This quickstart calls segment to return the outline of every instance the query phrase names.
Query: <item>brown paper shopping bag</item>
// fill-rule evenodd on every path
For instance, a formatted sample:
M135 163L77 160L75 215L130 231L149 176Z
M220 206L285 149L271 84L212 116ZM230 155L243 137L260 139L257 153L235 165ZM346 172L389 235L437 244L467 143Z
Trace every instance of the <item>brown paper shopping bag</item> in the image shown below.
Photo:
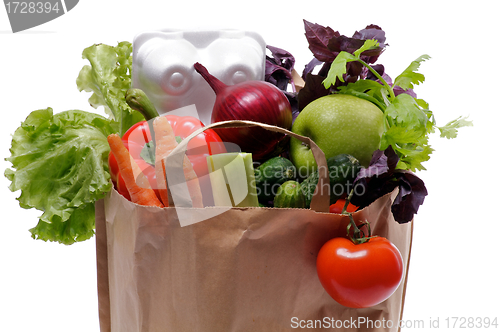
M406 273L398 289L389 299L374 307L363 309L350 309L337 303L323 290L316 273L316 259L318 251L325 242L334 237L345 235L349 217L328 213L329 190L316 190L310 209L244 208L207 207L200 209L181 206L162 208L140 206L130 202L113 190L96 205L96 233L99 309L101 331L126 332L166 331L179 332L276 332L301 330L308 331L397 331L403 309L412 236L412 222L400 225L392 218L391 205L397 190L380 198L369 206L353 214L355 220L365 220L371 223L373 234L386 237L398 247L403 257ZM312 141L280 128L242 121L206 126L203 130L219 126L243 126L256 125L291 135L302 140L311 146L320 170L320 181L318 188L328 181L325 156ZM183 226L186 215L192 215L195 221L206 215L206 220ZM174 152L184 151L187 143L182 142Z

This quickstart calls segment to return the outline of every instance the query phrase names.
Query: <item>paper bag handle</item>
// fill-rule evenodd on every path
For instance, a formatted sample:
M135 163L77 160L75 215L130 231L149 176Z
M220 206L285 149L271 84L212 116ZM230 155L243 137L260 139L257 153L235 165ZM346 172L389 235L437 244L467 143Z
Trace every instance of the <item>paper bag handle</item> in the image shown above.
M329 212L330 199L329 180L328 170L326 158L322 150L309 137L301 136L283 128L253 121L241 120L233 120L229 121L222 121L211 124L197 130L181 141L178 145L165 160L165 167L175 168L181 170L182 165L189 141L203 132L209 129L224 128L249 127L256 126L275 132L282 133L295 138L307 144L311 149L313 155L318 167L319 175L319 179L318 184L312 198L310 206L311 210L318 212Z

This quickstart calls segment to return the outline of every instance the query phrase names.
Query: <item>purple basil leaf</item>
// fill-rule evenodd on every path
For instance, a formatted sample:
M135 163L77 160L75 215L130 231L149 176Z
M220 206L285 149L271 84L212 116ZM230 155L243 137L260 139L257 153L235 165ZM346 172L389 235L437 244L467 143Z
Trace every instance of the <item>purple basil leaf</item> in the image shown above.
M353 54L356 50L363 46L364 40L352 38L343 35L336 37L332 37L329 42L328 45L329 50L337 54L343 51Z
M363 66L362 70L359 76L360 79L366 79L367 75L371 72L368 70L369 69Z
M266 55L265 72L265 80L273 84L283 91L286 91L288 84L292 78L291 70L292 71L295 63L295 59L292 54L282 49L273 46L267 45L266 47L271 53L272 57Z
M326 89L322 83L325 77L319 75L315 75L310 73L306 75L305 81L305 85L298 93L298 102L299 110L301 110L314 100L319 98L330 94L332 92L328 89Z
M390 192L399 185L394 178L394 172L399 159L399 157L390 145L385 151L377 150L373 153L370 164L367 168L363 167L359 171L354 183L355 194L351 201L355 205L361 207L366 207L377 199Z
M294 67L295 63L295 59L293 55L287 51L273 46L267 45L266 48L271 51L274 61L274 63L284 68L290 72L291 72Z
M362 178L354 183L354 194L351 199L351 203L358 207L363 208L369 205L379 198L393 191L397 187L398 183L392 180L394 178L386 173L380 177L366 178Z
M373 153L372 158L368 167L368 168L362 167L359 172L354 182L356 182L364 177L366 179L374 177L380 177L386 174L391 175L393 171L394 171L399 160L399 158L391 146L389 146L385 151L377 150Z
M354 182L354 189L355 193L351 200L352 204L361 207L365 207L384 195L392 192L395 188L399 188L398 194L391 208L395 220L399 223L405 223L411 221L417 212L420 205L422 205L427 192L423 181L410 171L396 169L399 158L390 145L386 150L382 151L378 150L374 152L370 165L366 168L361 168Z
M369 25L364 29L360 31L356 31L353 36L353 38L364 40L373 39L377 40L379 43L379 48L372 50L366 51L361 54L361 59L366 62L371 64L376 62L385 49L387 45L385 42L386 40L385 33L379 26L375 25Z
M389 171L389 167L387 163L387 157L382 150L376 150L373 155L370 164L368 168L362 167L358 173L356 178L355 183L362 179L372 178L374 176L378 176L386 173Z
M298 99L298 93L296 92L291 92L283 91L289 102L291 106L292 112L292 125L293 123L300 112L299 108Z
M405 223L411 221L421 205L423 204L424 200L428 193L424 183L420 178L410 171L404 170L398 170L395 174L395 178L398 180L399 192L391 208L395 220L399 223Z
M265 74L265 81L266 81L276 86L281 90L287 91L286 90L289 82L292 77L291 73L283 67L277 65L268 59L266 59Z
M328 47L332 53L337 54L343 51L353 54L357 50L362 47L366 39L360 39L347 37L342 35L338 37L332 37L329 42ZM380 55L384 50L384 44L374 49L364 51L359 58L368 63L373 63L377 60Z
M380 30L374 28L362 30L364 33L357 32L353 35L360 38L348 37L342 35L337 37L333 36L328 43L328 47L332 54L338 54L341 52L347 52L352 54L361 47L362 47L367 39L372 36L376 36L380 35ZM356 82L361 76L361 78L365 77L368 73L365 67L360 62L355 61L347 63L346 68L345 82L343 85ZM380 46L374 49L367 50L361 53L360 57L364 62L371 63L376 62L378 58L384 50L385 44L381 43ZM375 33L368 33L372 30L377 32ZM385 42L385 33L382 38ZM366 39L360 39L362 37Z
M367 168L363 167L360 170L354 182L354 195L351 200L351 203L362 208L368 206L377 199L390 192L395 188L397 184L391 180L393 171L395 167L394 162L399 160L391 146L386 151L376 150L373 154L370 164Z
M325 78L328 76L328 73L331 66L331 63L323 63L323 64L317 74L322 77Z
M396 96L400 94L404 93L408 94L414 98L417 98L417 96L413 89L409 89L405 90L398 86L395 86L393 90L395 95Z
M318 66L323 64L324 62L317 60L319 59L313 58L305 67L302 74L302 78L305 79L305 76L306 78L307 74L312 73L314 69Z
M281 66L276 64L272 61L267 58L266 59L265 74L265 78L266 80L277 73L286 77L287 77L291 78L292 76L291 72L285 68Z
M392 79L389 75L384 72L384 75L383 73L382 77L388 84L392 86L393 82L392 84Z
M384 149L384 153L387 157L387 163L391 172L395 170L397 165L399 161L399 157L398 156L392 147L393 146L389 146L385 151Z
M314 58L306 67L311 66L311 70L318 65L322 65L320 69L317 74L313 74L305 70L302 77L305 82L305 86L300 90L298 95L299 105L299 110L302 110L308 104L314 100L327 95L331 94L332 91L337 88L337 84L329 89L326 89L322 83L327 76L331 65L331 63L325 63L318 60ZM340 82L337 80L338 84Z
M291 72L294 68L295 63L295 59L291 53L282 49L268 45L266 47L271 53L272 57L266 56L265 81L275 85L283 92L289 101L292 109L292 116L293 120L296 118L299 112L298 105L298 96L296 92L288 92L287 90L288 84L292 78Z
M370 39L374 39L378 41L381 47L383 48L386 46L385 43L386 40L385 33L382 29L382 28L376 25L368 25L365 29L358 31L360 32L356 31L353 35L353 38L366 40Z
M389 84L392 83L392 79L387 75L385 73L385 69L384 65L380 64L376 64L376 65L371 66L376 72L386 80ZM370 71L369 70L366 76L366 79L373 80L377 81L379 79ZM387 81L387 77L390 81L391 82Z
M332 63L338 53L332 52L328 47L331 38L340 36L340 34L329 27L324 27L318 24L315 24L304 20L305 32L306 39L307 39L309 44L309 48L313 54L315 58L323 62L327 62Z
M345 78L345 82L348 83L353 83L357 81L358 79L362 74L365 67L360 63L356 61L352 62L350 62L346 64L346 70L347 70Z

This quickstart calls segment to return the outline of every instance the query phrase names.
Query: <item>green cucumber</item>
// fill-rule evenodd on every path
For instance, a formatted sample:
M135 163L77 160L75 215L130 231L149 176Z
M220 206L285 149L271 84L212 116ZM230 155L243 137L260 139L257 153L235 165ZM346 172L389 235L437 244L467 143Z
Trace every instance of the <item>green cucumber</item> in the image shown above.
M351 155L345 154L341 154L328 159L327 161L330 183L330 204L335 203L340 198L347 195L352 188L355 179L361 167L359 161ZM301 183L301 189L304 194L306 202L306 207L309 207L311 202L312 197L318 183L319 179L318 171L317 170Z
M279 188L274 198L274 207L279 208L305 208L306 206L305 197L302 191L299 183L293 180L285 181Z
M296 176L296 169L292 162L286 158L278 156L268 160L255 169L255 180L258 198L262 204L266 205L273 200L279 187L285 182L289 180L295 180Z

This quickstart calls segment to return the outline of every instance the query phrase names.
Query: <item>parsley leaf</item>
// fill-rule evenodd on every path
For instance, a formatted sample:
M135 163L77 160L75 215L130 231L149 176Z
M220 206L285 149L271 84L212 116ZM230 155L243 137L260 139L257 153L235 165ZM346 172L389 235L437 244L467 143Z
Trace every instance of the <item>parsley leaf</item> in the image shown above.
M329 70L328 75L323 81L323 84L327 90L330 86L334 85L337 78L342 82L345 81L343 76L347 73L347 68L346 66L348 62L355 61L359 58L349 53L345 52L341 52L335 59L332 63Z
M431 58L427 55L422 55L417 59L412 62L394 81L394 85L398 86L404 89L413 89L414 85L418 85L424 82L425 78L423 74L415 72L419 69L422 62Z
M388 98L388 94L387 90L383 85L376 81L370 80L359 80L355 82L347 84L346 86L342 86L338 87L338 93L343 94L347 94L359 97L367 100L373 103L379 107L383 112L386 108Z
M369 39L364 42L364 44L359 49L354 52L354 56L358 58L360 58L362 53L369 50L376 49L379 47L379 43L377 40L373 39Z
M444 126L440 127L437 127L441 133L440 137L451 139L452 138L456 138L457 136L457 129L461 127L470 126L472 126L472 121L465 120L467 119L467 117L466 118L460 117L456 119L449 122Z

